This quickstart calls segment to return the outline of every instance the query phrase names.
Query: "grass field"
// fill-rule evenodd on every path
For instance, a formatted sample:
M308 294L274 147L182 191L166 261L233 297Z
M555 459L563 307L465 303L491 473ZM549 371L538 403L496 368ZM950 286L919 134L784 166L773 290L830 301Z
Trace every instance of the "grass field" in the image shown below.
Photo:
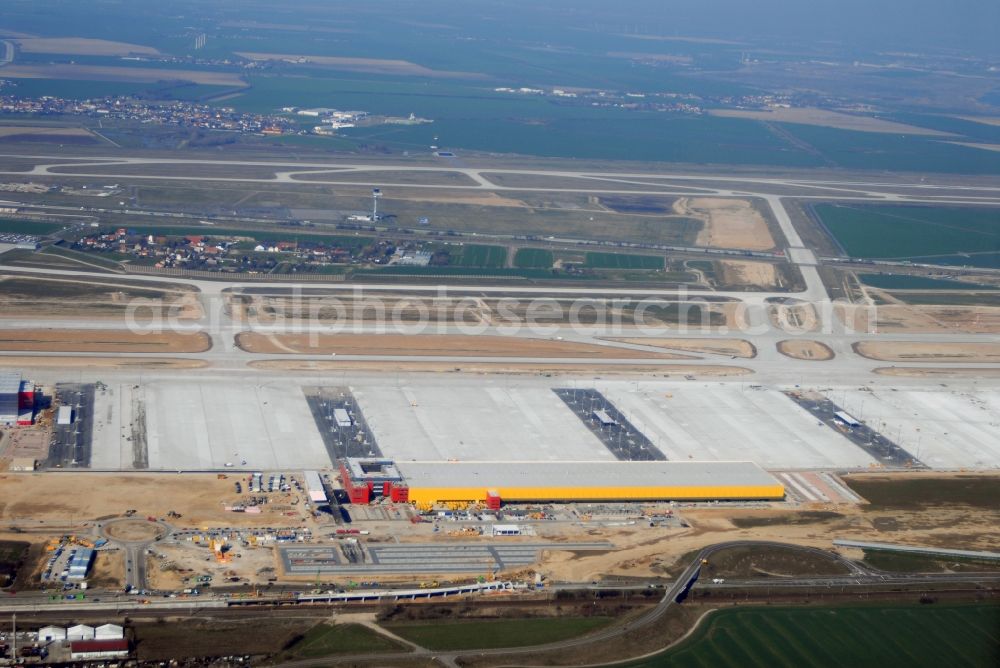
M66 248L51 246L47 246L35 255L45 255L56 256L70 261L88 265L96 265L110 270L119 269L120 265L115 259L123 257L117 253L106 253L102 255L98 255L93 253L85 253Z
M1000 291L991 291L989 292L895 292L889 293L894 297L906 303L914 305L977 306L1000 306Z
M165 293L161 290L140 288L125 284L120 286L94 285L81 282L50 280L35 277L27 278L11 277L0 280L0 288L5 295L16 295L28 298L58 298L70 300L82 300L103 297L116 293L128 298L162 299Z
M713 554L704 568L704 575L711 577L745 578L775 576L804 576L845 575L850 573L845 565L833 558L792 548L754 546L756 547L735 547L726 549Z
M450 248L450 265L460 267L491 268L501 268L506 264L507 249L501 246L481 245L466 245Z
M248 625L245 621L224 621L187 619L182 623L138 622L133 625L135 640L136 654L140 661L176 660L191 657L215 657L248 654L266 655L279 652L307 634L315 622L307 619L288 619L272 618L265 624Z
M664 269L664 258L660 256L639 255L597 252L586 252L585 266L589 268L602 269L606 268L615 269Z
M989 560L983 560L937 557L930 555L905 553L877 550L865 551L864 562L873 567L881 570L902 573L937 573L950 571L955 572L983 572L1000 570L1000 562Z
M544 279L559 278L563 279L584 278L577 275L555 275L550 271L535 269L480 268L476 267L449 266L445 267L393 266L389 266L376 269L365 269L354 271L353 276L394 276L433 277L462 276L481 277L487 278L496 277L534 279Z
M901 274L860 274L859 278L866 285L877 288L907 290L973 290L982 289L987 286L967 282Z
M563 617L559 618L518 619L495 619L489 620L426 624L398 624L386 625L392 632L423 647L434 650L461 650L524 646L548 643L578 636L611 623L609 617Z
M288 654L303 658L314 658L343 653L385 652L405 649L400 644L361 625L353 624L332 625L320 624L311 629L289 647Z
M31 221L8 219L0 219L0 232L9 233L39 235L45 235L61 228L61 224L35 221Z
M552 267L554 262L554 257L552 251L536 248L519 248L515 254L514 265L519 268L532 268L547 269Z
M918 477L889 479L881 476L848 476L843 478L850 488L869 502L870 510L895 509L910 509L938 505L942 506L963 505L992 510L1000 506L1000 480L991 476L958 476L951 478Z
M947 260L952 264L979 266L992 266L993 255L1000 251L1000 211L993 209L959 208L954 207L818 204L812 209L850 257L908 259L925 257L928 261ZM988 254L981 259L978 254Z
M691 636L675 647L657 656L631 664L626 668L680 668L690 666L718 668L754 666L841 666L884 668L888 666L969 667L995 666L1000 646L1000 607L987 605L950 606L934 605L915 605L830 608L729 609L714 613L699 626Z

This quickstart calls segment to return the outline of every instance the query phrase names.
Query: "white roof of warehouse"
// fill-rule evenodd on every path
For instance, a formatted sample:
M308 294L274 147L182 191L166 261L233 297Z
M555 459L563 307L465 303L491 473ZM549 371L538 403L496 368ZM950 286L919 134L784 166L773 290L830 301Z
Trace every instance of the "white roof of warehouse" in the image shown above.
M753 462L619 461L611 462L396 462L397 467L407 485L414 488L485 487L624 487L767 486L780 484L775 478Z
M21 376L19 373L11 372L0 372L0 394L17 394L20 388Z

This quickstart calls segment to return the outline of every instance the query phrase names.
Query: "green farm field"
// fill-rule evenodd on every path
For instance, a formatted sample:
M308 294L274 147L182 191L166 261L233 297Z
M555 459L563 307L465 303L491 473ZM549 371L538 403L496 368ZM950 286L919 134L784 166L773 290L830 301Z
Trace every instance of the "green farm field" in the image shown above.
M62 225L55 223L7 219L0 219L0 232L7 233L38 235L45 235L60 229Z
M586 255L585 266L589 268L602 269L664 269L664 258L660 256L639 255L595 252L588 252Z
M873 667L900 666L937 668L941 666L975 668L995 665L1000 651L1000 606L990 605L949 606L937 605L829 608L729 609L713 613L684 642L661 654L628 665L624 668L684 668L688 667L737 668L752 666Z
M942 263L978 266L992 266L1000 249L1000 211L993 209L923 206L818 204L813 207L814 212L850 257L908 259L918 259Z
M287 650L289 654L298 658L313 658L345 653L367 653L386 652L405 649L402 645L361 625L353 624L319 624L308 631Z
M412 642L432 650L465 650L525 646L555 642L587 633L610 623L610 618L597 616L526 619L504 619L426 624L392 624L386 626L392 632Z
M507 250L504 246L482 245L474 245L450 246L451 254L450 266L484 268L501 268L506 264Z
M519 268L538 268L543 269L552 268L554 261L554 255L550 250L535 248L519 248L515 254L514 265Z

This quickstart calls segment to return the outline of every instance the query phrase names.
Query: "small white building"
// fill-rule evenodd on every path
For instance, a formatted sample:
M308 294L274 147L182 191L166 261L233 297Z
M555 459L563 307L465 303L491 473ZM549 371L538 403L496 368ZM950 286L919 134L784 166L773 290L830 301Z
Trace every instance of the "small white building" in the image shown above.
M518 536L522 535L522 530L519 525L507 524L494 524L491 528L491 532L492 536Z
M65 628L56 626L46 626L38 630L38 642L58 642L65 641L67 637L67 631Z
M87 640L93 640L95 637L95 629L87 625L79 624L68 628L66 634L66 639L70 641Z
M73 421L73 407L64 405L59 407L57 413L57 425L70 425Z
M111 640L124 638L124 628L116 624L109 623L96 627L94 636L96 640Z

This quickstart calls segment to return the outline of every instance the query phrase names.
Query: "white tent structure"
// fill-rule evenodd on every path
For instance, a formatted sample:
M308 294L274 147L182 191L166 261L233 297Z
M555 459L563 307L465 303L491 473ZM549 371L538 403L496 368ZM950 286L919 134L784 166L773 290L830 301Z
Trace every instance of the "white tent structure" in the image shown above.
M99 640L107 640L120 639L124 638L124 628L116 624L108 623L97 627L96 626L94 639Z
M81 640L91 640L95 638L95 630L93 627L86 625L79 624L67 628L66 639L70 641Z

